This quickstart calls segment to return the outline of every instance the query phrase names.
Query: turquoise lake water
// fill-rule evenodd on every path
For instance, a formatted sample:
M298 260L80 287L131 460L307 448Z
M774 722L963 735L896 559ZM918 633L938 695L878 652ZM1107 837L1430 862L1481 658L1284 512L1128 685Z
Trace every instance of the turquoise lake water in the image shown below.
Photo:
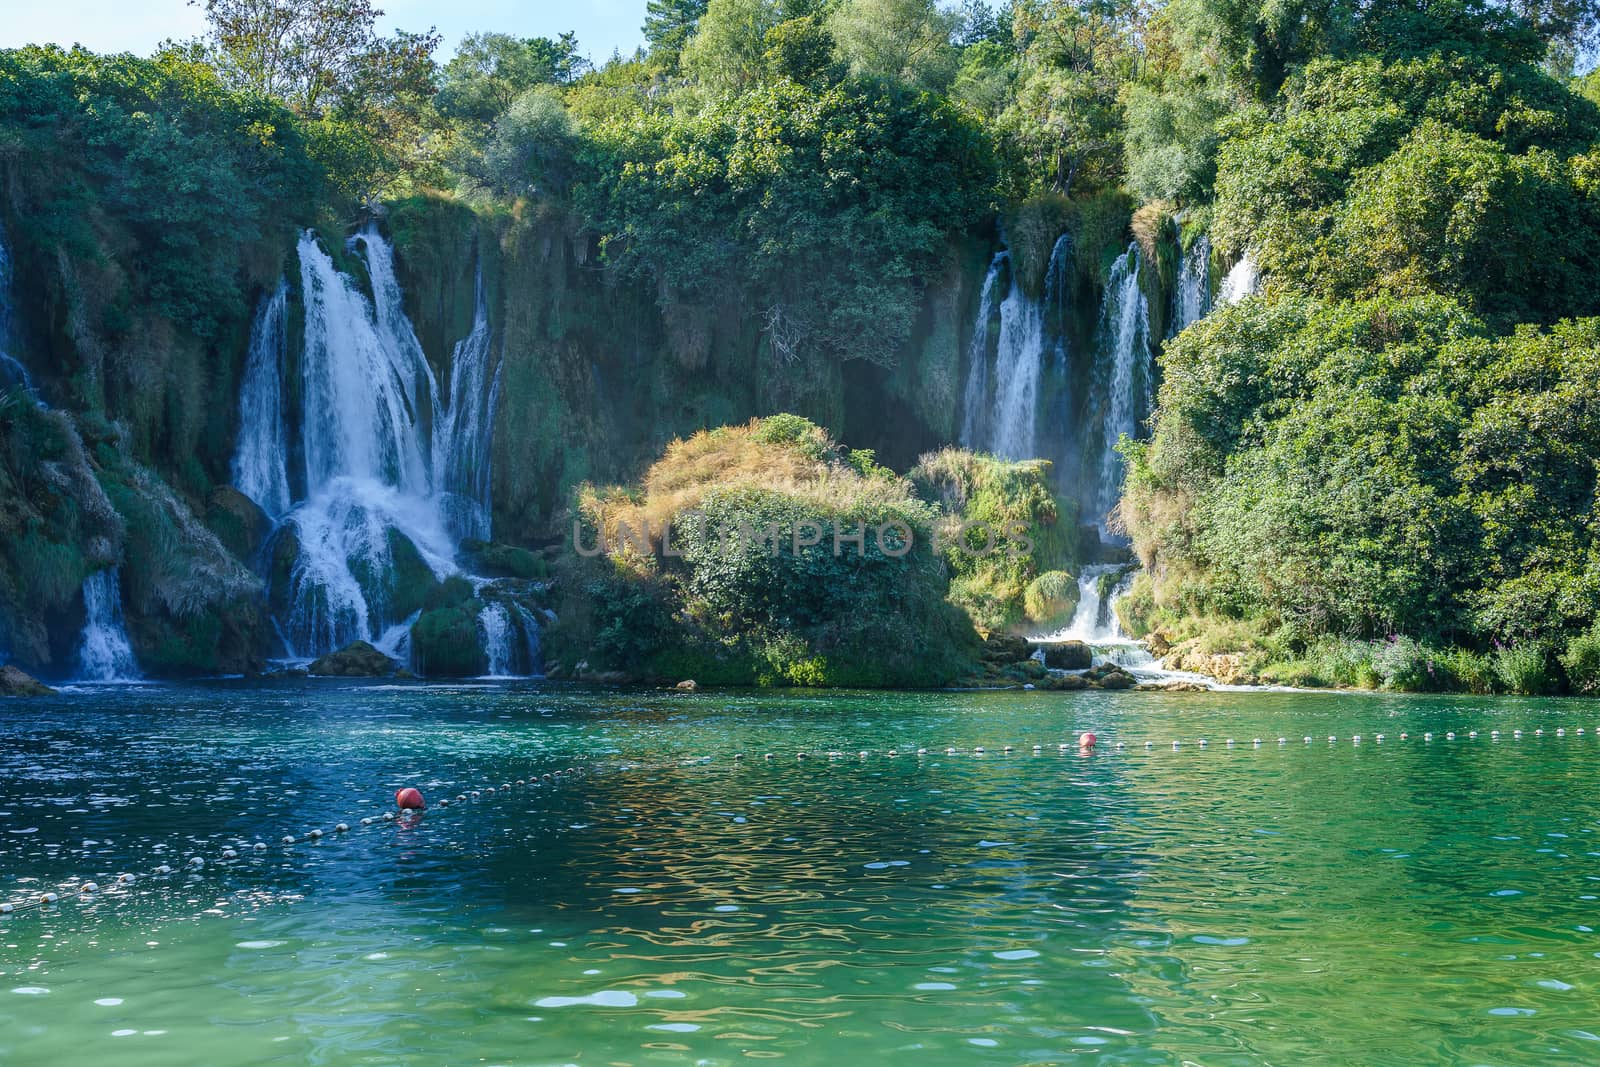
M445 686L311 682L91 689L0 707L0 900L17 901L91 877L106 890L0 920L0 1061L9 1064L729 1064L771 1059L797 1064L1352 1064L1600 1062L1600 705L1572 701L1273 693L662 693L517 684ZM423 816L361 827L413 783L436 802ZM1056 750L1085 728L1102 736L1094 756ZM571 766L582 772L548 785L497 787ZM436 800L491 785L498 791L444 809ZM141 876L129 890L109 888L122 871ZM284 847L315 827L323 839Z

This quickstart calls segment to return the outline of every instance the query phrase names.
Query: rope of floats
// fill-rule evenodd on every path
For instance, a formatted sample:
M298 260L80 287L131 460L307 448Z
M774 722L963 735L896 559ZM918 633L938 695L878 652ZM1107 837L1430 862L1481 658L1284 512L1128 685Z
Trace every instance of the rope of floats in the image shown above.
M1099 752L1099 739L1087 731L1074 742L1020 746L1008 744L991 749L986 746L872 750L862 749L855 752L856 759L943 756L1013 755L1020 751L1037 756L1048 753L1091 755ZM439 808L448 808L511 793L515 789L558 783L584 773L580 767L567 768L461 792L437 802ZM1441 738L1446 742L1487 738L1492 742L1546 737L1545 728L1486 731L1397 733L1395 740L1431 743ZM423 809L419 793L415 805L402 804L401 798L415 789L404 789L396 793L397 808L351 822L339 821L330 832L337 838L377 824L394 822ZM66 894L87 898L132 889L142 876L124 872L105 888L91 880L68 880ZM50 907L63 899L62 892L46 891L11 902L0 902L0 918ZM695 756L654 763L623 762L620 771L655 770L714 762L712 756ZM161 878L205 869L209 863L203 854L190 855L180 868L159 864L142 877ZM272 846L260 839L223 847L212 862L239 860L244 853L263 854ZM1252 737L1248 742L1229 737L1220 742L1223 749L1292 747L1291 737L1281 736L1271 739ZM286 848L318 842L330 833L315 827L300 834L280 837L279 846ZM1115 755L1140 750L1150 753L1167 746L1151 740L1131 743L1118 740L1109 747ZM799 763L815 757L837 762L853 754L844 750L815 751L797 750L792 758ZM1345 738L1332 734L1326 736L1326 745L1336 745L1346 739L1352 747L1363 745L1369 738L1357 733ZM1381 745L1391 741L1386 733L1371 734L1370 741ZM1183 738L1170 740L1170 751L1182 751L1186 743ZM1212 741L1203 737L1191 741L1196 748L1209 749ZM1303 734L1298 747L1311 746L1319 738ZM1564 726L1549 732L1556 738L1566 738L1569 732ZM747 754L738 751L730 757L735 764L745 762ZM778 761L778 753L763 752L762 762ZM1574 737L1588 736L1584 727L1570 731ZM1600 739L1600 725L1591 734Z
M128 891L143 878L166 878L177 874L205 870L210 863L238 861L246 853L260 855L271 848L266 840L256 839L222 847L210 861L202 854L189 855L178 868L163 863L143 874L121 873L105 887L92 880L70 880L61 884L73 887L62 892L44 891L12 902L0 901L0 917L16 915L52 906L63 899L63 895L93 898ZM330 836L341 837L378 824L395 822L425 808L421 794L412 787L396 792L396 809L337 823L330 831L319 828L282 836L278 843L283 849L313 843ZM538 775L463 791L437 802L440 809L463 805L522 788L556 784L583 773L581 768L567 767ZM415 794L415 805L404 802L405 794Z

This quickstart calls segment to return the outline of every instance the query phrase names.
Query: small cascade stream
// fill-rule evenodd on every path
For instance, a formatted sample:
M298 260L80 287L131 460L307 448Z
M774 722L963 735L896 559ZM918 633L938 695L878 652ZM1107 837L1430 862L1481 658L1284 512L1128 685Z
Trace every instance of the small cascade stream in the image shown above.
M240 396L241 430L232 467L233 485L274 518L288 511L290 500L287 465L288 445L283 398L283 382L287 337L287 282L281 280L272 295L259 308L252 328Z
M86 619L77 650L77 681L112 682L138 680L141 676L127 636L123 619L118 568L113 567L96 572L84 581L82 588Z
M1078 578L1079 601L1066 627L1057 632L1032 638L1036 642L1080 641L1092 647L1095 664L1115 663L1141 681L1156 682L1182 681L1217 687L1215 680L1192 672L1168 670L1148 651L1143 641L1128 636L1122 628L1116 612L1116 602L1128 593L1137 571L1122 564L1097 564L1083 567ZM1124 571L1111 588L1102 593L1106 578Z
M1246 252L1231 269L1220 284L1217 295L1217 306L1226 306L1259 292L1261 287L1259 272L1251 254Z
M1181 255L1175 289L1169 336L1175 336L1188 326L1202 319L1211 309L1211 296L1209 284L1209 272L1211 245L1209 237L1201 233L1192 243L1189 249Z

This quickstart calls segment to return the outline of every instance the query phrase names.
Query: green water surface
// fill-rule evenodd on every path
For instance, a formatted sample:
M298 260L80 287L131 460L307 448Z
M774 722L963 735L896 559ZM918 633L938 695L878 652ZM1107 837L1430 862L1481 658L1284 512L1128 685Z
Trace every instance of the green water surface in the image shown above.
M445 687L302 682L86 690L0 708L0 900L16 900L74 879L144 874L135 887L0 920L0 1064L728 1064L767 1059L800 1064L1498 1064L1600 1062L1600 736L1600 706L1585 703L1335 694L676 694L519 685ZM418 784L433 800L570 766L585 773L363 828L401 785ZM1056 748L1086 727L1103 739L1093 757ZM160 878L147 872L199 855L208 866ZM278 841L316 826L329 835L291 848Z

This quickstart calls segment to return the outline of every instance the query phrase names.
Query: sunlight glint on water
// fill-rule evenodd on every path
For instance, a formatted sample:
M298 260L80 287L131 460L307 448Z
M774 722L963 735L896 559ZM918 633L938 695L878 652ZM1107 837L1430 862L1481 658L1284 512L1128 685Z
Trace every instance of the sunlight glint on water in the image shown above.
M1114 1062L1578 1062L1591 1058L1597 796L1578 787L1600 771L1600 739L1552 732L1585 724L1581 703L1334 694L674 694L515 687L307 684L231 685L40 700L19 710L0 764L0 894L209 855L207 869L0 923L0 1057L9 1063L122 1062L237 1064L268 1062L731 1063L763 1055L800 1063L1058 1062L1083 1052ZM560 788L535 787L285 850L277 836L379 812L399 785L416 783L433 798L570 764L597 768ZM1093 727L1105 746L1091 759L1055 753L1053 742ZM259 839L275 844L226 868L214 860L223 845ZM1528 728L1524 741L1488 741L1488 728Z

